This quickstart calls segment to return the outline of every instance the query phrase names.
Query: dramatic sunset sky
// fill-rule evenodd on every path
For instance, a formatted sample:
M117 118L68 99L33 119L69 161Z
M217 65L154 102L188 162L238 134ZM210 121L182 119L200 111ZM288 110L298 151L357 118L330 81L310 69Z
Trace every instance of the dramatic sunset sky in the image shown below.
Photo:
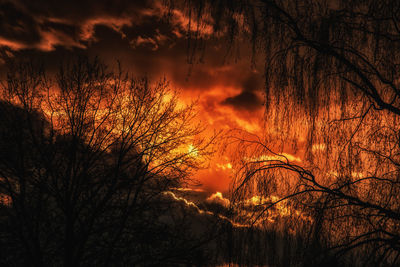
M123 68L138 76L148 75L153 81L164 77L169 80L172 87L181 90L180 100L185 103L198 100L199 120L207 126L207 132L211 133L215 130L241 129L250 133L261 134L263 127L260 121L264 115L263 102L263 73L262 56L258 54L253 62L250 47L234 47L230 49L218 37L211 35L212 29L205 19L199 27L200 42L189 41L188 35L196 33L197 25L190 25L193 30L189 30L188 19L182 10L172 9L167 20L167 10L162 6L161 1L74 1L17 0L13 1L2 1L0 11L1 20L0 25L0 63L3 74L9 59L31 56L43 60L50 69L56 69L60 61L76 54L86 54L90 56L98 56L108 64L115 67L119 60ZM231 164L231 156L218 154L211 161L208 169L200 171L196 176L206 191L213 192L218 191L227 192L230 180ZM200 46L193 55L192 51L195 45Z

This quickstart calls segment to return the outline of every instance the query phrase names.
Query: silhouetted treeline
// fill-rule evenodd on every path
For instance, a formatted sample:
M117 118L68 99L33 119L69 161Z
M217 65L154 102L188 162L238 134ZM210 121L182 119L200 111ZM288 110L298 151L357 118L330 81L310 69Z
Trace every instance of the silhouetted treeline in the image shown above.
M195 114L192 106L180 108L176 107L176 97L164 81L152 83L146 79L131 79L120 70L116 72L110 71L97 59L78 58L68 63L63 63L55 77L48 77L46 72L32 62L16 63L10 70L1 90L0 115L0 191L1 195L0 214L0 265L5 266L172 266L191 264L204 264L209 256L205 246L219 232L218 228L196 235L191 227L190 211L166 193L173 187L179 187L199 164L185 147L190 142L197 146L197 154L207 154L207 145L193 139L201 130L191 121Z

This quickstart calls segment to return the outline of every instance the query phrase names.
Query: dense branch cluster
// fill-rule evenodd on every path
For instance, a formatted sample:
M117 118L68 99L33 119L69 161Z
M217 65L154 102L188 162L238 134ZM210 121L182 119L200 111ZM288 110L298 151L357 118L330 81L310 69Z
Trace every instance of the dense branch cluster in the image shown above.
M210 236L194 237L190 230L190 223L184 210L179 213L176 201L164 193L189 181L189 175L194 169L199 167L209 152L209 144L202 141L199 136L201 129L193 120L195 114L193 105L179 107L176 92L170 90L166 82L150 83L148 79L131 79L121 71L111 71L97 59L80 58L63 64L56 75L51 77L32 62L16 63L11 69L1 89L0 116L0 192L3 200L0 206L1 264L5 266L37 266L124 265L190 262L199 258L201 246ZM189 144L196 147L196 157L188 148Z
M288 200L314 218L312 225L308 226L311 247L316 242L327 248L327 255L341 256L348 253L347 264L356 265L399 264L400 220L399 206L400 148L399 144L400 88L399 72L400 60L400 5L398 1L290 1L280 0L222 1L198 1L186 9L199 11L187 13L193 21L201 21L202 16L197 14L207 13L212 18L207 21L214 25L215 36L228 36L229 47L240 46L247 42L253 49L254 58L262 57L265 63L266 123L268 130L259 141L239 140L241 151L238 157L242 167L239 171L233 186L233 197L239 201L257 193L267 197L274 193ZM294 162L282 154L288 148L302 155L302 162ZM264 208L261 214L267 212L271 205L260 203ZM245 151L246 146L254 159L249 161ZM265 220L259 213L254 218Z

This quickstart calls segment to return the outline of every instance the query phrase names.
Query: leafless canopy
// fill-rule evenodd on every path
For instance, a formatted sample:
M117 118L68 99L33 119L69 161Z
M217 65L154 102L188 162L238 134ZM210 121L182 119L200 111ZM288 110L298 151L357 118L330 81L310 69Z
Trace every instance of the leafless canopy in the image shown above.
M171 188L189 182L189 174L201 164L209 152L209 144L202 141L198 135L203 130L194 120L194 105L179 105L176 92L170 89L166 81L151 83L147 78L133 79L119 69L115 71L109 69L97 59L78 58L69 62L64 62L55 76L49 76L37 65L31 62L15 63L1 87L0 116L0 191L2 199L0 217L2 241L2 264L41 266L115 265L156 264L164 262L188 259L196 252L186 241L190 238L184 228L187 221L176 218L170 223L164 222L171 212L171 200L164 193ZM189 143L196 148L196 156L188 147ZM177 224L180 232L177 236Z

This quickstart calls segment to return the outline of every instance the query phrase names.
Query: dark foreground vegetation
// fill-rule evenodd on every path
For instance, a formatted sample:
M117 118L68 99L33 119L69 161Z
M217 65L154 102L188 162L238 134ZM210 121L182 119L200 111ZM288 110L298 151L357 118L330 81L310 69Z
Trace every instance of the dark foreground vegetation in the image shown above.
M13 64L1 91L0 114L0 186L1 194L0 217L0 262L2 266L216 266L230 263L242 266L321 266L387 265L397 259L392 257L379 257L380 250L369 250L375 246L346 247L335 250L335 224L340 222L327 212L328 204L322 201L321 194L317 199L320 206L309 206L311 194L304 198L294 198L296 193L285 202L283 214L279 207L280 200L249 204L251 181L258 179L259 185L272 184L272 174L266 172L272 163L306 175L312 175L297 166L279 159L266 162L242 161L235 180L242 183L234 188L231 207L227 207L217 203L189 203L178 195L177 188L188 183L191 172L198 168L210 152L211 141L206 142L199 137L202 127L192 122L195 113L194 106L177 107L176 97L164 81L152 83L146 79L131 79L121 71L114 72L96 59L79 58L61 66L56 76L48 77L44 71L32 62ZM187 148L188 143L196 146L196 158ZM332 228L325 229L327 221ZM395 239L390 245L395 249ZM390 228L380 230L389 233ZM281 177L286 177L284 172L280 172Z
M201 131L200 127L192 122L194 107L177 108L175 96L164 81L152 85L147 79L136 80L124 75L120 70L116 73L110 70L97 59L78 58L61 67L57 75L50 78L39 66L31 62L20 62L12 66L1 91L0 114L0 188L1 192L0 215L0 266L210 266L231 263L251 265L262 264L268 258L268 263L282 265L294 260L287 256L297 239L290 234L271 230L254 229L246 225L233 225L229 217L234 218L235 210L218 205L200 205L200 209L175 196L174 189L189 181L189 174L201 165L201 159L196 158L186 149L188 143L195 144L197 156L207 157L210 144L195 138Z
M398 266L400 262L400 53L400 6L398 1L303 1L291 0L195 1L180 7L181 1L169 0L171 7L185 10L200 32L203 23L211 23L215 38L227 37L228 54L248 40L254 56L262 55L265 69L266 134L258 139L236 138L239 146L229 209L204 205L203 211L172 194L174 189L187 183L191 174L201 163L186 146L192 143L197 149L196 154L207 156L209 144L196 136L202 129L191 122L195 114L192 106L179 108L176 97L165 82L154 83L144 79L130 79L121 70L109 71L101 62L82 59L63 64L56 75L50 76L33 63L12 64L1 89L0 116L0 190L2 202L0 209L0 263L4 266L208 266L229 263L245 266ZM190 55L196 58L196 48L205 48L201 34L193 34L190 38ZM290 212L269 220L274 210L284 202ZM291 161L286 150L303 155L301 161ZM246 201L257 194L261 201L249 208ZM188 33L196 33L196 29L188 29Z
M197 137L202 129L191 120L195 114L194 106L176 107L176 97L164 81L152 83L146 79L131 79L120 71L114 72L96 59L78 58L61 66L56 76L50 77L37 65L31 62L24 62L13 65L2 88L0 107L0 188L1 192L0 215L0 262L2 266L213 266L226 264L285 266L289 265L336 264L333 255L323 253L319 241L309 237L310 229L307 223L302 227L287 217L280 217L278 213L274 223L269 222L251 227L249 218L243 219L243 214L253 214L261 207L222 206L218 203L191 205L177 195L176 188L189 182L190 173L198 167L210 151L211 141L205 142ZM188 143L196 145L196 158L187 147Z
M220 229L212 228L199 237L190 228L189 211L182 209L174 199L164 193L188 181L189 174L200 164L187 148L188 143L196 145L197 153L206 156L208 145L195 137L202 130L191 121L195 114L192 106L177 108L175 94L170 90L165 82L151 83L146 79L135 80L120 71L115 73L97 60L79 58L62 66L54 77L50 77L39 67L31 62L19 63L12 67L1 90L0 113L0 189L2 202L0 208L0 266L142 266L159 265L174 266L194 262L205 262L202 245L212 239Z

